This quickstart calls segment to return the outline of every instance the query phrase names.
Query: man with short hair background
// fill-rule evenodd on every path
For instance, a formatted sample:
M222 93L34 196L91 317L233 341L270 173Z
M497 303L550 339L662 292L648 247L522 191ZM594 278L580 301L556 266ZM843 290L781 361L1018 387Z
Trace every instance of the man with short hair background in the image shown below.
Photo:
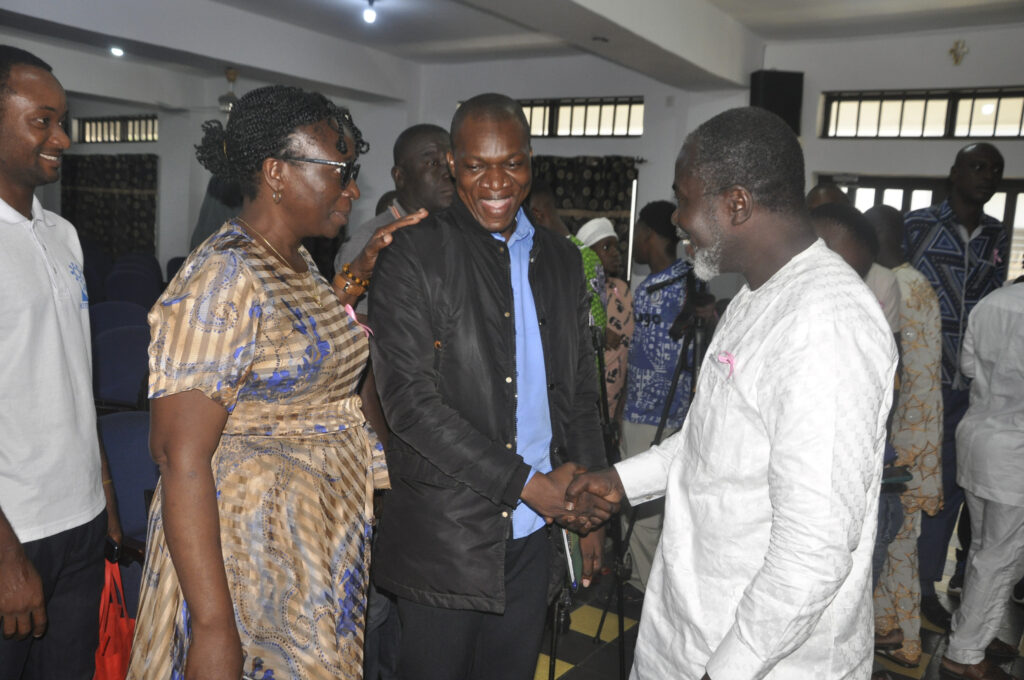
M370 326L374 329L373 356L379 393L392 434L387 451L392 490L382 510L375 556L375 582L396 595L403 627L398 675L405 680L525 680L533 677L544 625L551 552L546 522L553 519L585 531L610 515L612 504L589 497L569 511L563 491L579 466L600 467L605 461L597 411L598 386L589 328L589 298L576 245L544 229L535 229L521 207L531 185L530 128L518 103L504 95L484 94L465 101L453 117L448 165L455 180L457 197L448 209L429 215L415 229L403 230L381 255L370 290ZM601 531L582 537L584 583L600 565Z
M705 281L723 272L741 272L747 280L718 325L699 374L697 392L681 431L660 445L603 471L577 476L566 493L570 502L583 491L634 503L665 496L665 522L645 598L632 671L633 680L679 677L724 680L763 678L833 680L868 677L873 664L870 577L885 430L898 355L878 304L855 272L815 236L804 207L802 150L792 130L776 115L754 107L726 111L703 124L687 138L675 165L676 223L687 232L695 249L694 270Z
M343 265L351 261L360 252L377 229L411 213L424 209L429 213L439 212L451 204L454 194L454 187L447 163L446 156L451 146L448 132L439 126L430 124L417 124L406 129L397 137L393 147L393 165L391 174L395 187L395 198L389 202L387 209L357 227L347 231L335 257L334 270L341 272ZM357 311L366 312L366 296L356 306Z
M935 584L942 579L948 547L963 501L963 491L957 484L956 429L967 408L970 382L961 372L960 361L963 338L970 312L984 296L1003 285L1007 277L1009 234L1000 222L983 211L985 204L992 198L1003 176L1004 161L999 151L989 143L971 143L960 150L949 172L949 197L940 204L908 213L905 217L905 253L910 263L928 279L938 297L942 314L942 364L941 369L944 420L942 451L943 508L935 515L922 518L919 552L922 614L941 628L948 628L950 616L936 596ZM950 583L962 582L962 572L970 537L968 512L960 521L961 550L957 553L957 568Z
M22 49L0 45L0 291L0 349L4 358L0 381L0 614L0 673L5 678L28 680L92 680L98 637L100 596L103 584L104 534L120 542L121 535L109 472L98 439L93 399L88 302L82 266L82 251L73 225L43 208L33 193L37 187L57 181L63 153L71 143L66 133L67 105L64 91L46 63Z

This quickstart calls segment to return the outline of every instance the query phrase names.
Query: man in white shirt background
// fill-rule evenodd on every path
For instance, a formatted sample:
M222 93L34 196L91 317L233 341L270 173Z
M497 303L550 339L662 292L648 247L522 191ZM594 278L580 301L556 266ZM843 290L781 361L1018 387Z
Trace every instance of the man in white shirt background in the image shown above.
M58 180L62 154L71 143L65 131L67 112L65 92L45 62L22 50L0 44L0 291L0 420L0 599L0 677L23 680L92 680L98 638L100 597L103 584L104 534L119 542L121 535L110 477L98 440L93 399L88 305L79 240L71 223L44 209L33 194L36 187Z
M698 378L696 396L681 431L662 444L604 471L580 475L567 490L570 503L583 490L636 503L665 496L665 522L643 608L632 676L636 680L672 677L692 679L813 678L821 680L869 676L872 662L873 636L870 578L885 431L897 358L894 341L877 302L854 271L816 239L804 206L802 152L794 134L778 117L758 108L731 109L703 124L687 138L675 167L676 221L696 246L695 272L706 280L722 272L742 272L748 284L734 297L713 338Z
M1024 284L1018 283L988 293L970 313L962 347L960 367L964 376L971 379L969 408L957 428L957 482L963 489L970 514L971 536L960 608L953 613L949 644L941 666L948 675L973 680L1011 680L1012 676L996 665L1017 657L1016 640L1004 641L997 638L1014 584L1024 576Z

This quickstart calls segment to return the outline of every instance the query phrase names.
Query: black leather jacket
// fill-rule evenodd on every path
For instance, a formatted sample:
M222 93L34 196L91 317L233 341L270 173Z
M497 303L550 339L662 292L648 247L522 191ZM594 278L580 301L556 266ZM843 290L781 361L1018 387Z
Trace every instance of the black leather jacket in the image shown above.
M373 556L376 584L400 596L427 605L501 613L504 609L504 554L513 511L530 469L516 453L514 320L509 256L505 244L483 229L457 197L451 207L395 234L394 242L380 253L369 295L372 356L377 385L391 434L387 454L392 489L383 506ZM585 286L580 255L573 243L538 227L530 257L529 277L540 327L549 392L553 466L570 459L593 469L606 465L597 410L598 386L589 330L589 295Z

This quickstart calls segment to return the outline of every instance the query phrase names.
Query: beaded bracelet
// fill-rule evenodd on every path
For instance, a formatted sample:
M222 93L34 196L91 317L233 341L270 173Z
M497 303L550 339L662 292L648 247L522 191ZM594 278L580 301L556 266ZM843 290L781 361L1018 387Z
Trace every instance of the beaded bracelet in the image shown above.
M342 273L353 281L356 285L366 289L369 285L369 278L365 279L362 279L354 274L351 270L351 263L345 263L342 268Z
M366 286L359 284L354 276L350 278L339 271L334 278L334 285L339 288L341 293L351 295L355 297L361 296L366 290Z

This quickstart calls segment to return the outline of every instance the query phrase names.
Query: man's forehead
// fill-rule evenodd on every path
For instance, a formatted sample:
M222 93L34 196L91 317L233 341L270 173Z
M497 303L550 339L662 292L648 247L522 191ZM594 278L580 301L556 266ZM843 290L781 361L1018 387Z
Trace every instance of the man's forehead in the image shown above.
M466 119L459 128L451 142L452 147L461 150L468 144L484 144L496 142L502 142L511 146L520 145L524 150L528 150L530 145L530 138L517 119L511 116L474 116Z
M962 150L958 156L959 163L975 162L982 160L986 160L994 163L1003 164L1004 160L1002 155L997 149L987 146L975 146Z

